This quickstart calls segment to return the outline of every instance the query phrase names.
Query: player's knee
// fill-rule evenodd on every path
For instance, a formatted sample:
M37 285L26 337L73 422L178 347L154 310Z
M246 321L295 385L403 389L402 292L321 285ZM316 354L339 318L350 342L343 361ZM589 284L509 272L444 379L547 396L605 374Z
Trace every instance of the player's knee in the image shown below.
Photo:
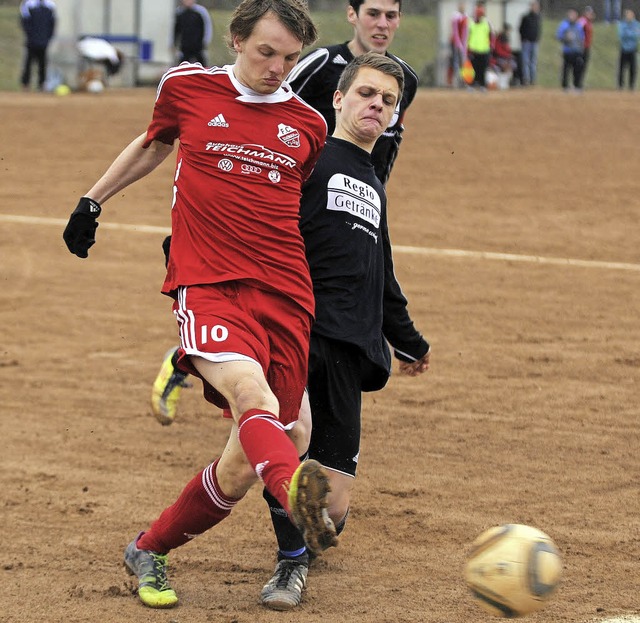
M297 448L299 456L306 454L309 448L312 427L311 418L311 413L306 392L299 413L298 419L293 427L287 431L290 438Z
M332 485L332 490L329 495L329 504L328 509L329 515L334 523L336 525L345 518L348 512L350 504L350 496L348 490L342 490Z
M248 377L240 380L236 383L233 389L233 400L236 404L238 413L244 413L249 410L254 409L261 409L269 412L278 415L279 411L279 405L277 399L273 393L265 383L261 383L256 379Z

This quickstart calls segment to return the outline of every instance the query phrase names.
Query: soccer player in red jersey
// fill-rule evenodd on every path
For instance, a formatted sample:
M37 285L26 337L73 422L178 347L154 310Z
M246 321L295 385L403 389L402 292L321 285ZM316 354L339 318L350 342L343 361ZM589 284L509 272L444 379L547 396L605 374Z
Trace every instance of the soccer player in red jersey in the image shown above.
M125 564L139 579L139 596L145 605L158 608L175 606L179 598L166 579L167 553L222 521L258 478L289 514L312 551L319 552L336 543L335 528L327 513L328 477L317 461L299 462L301 452L285 431L296 422L307 377L309 337L315 304L302 236L298 227L301 185L313 169L326 139L325 119L295 95L284 80L305 47L318 36L304 0L242 0L231 18L229 43L237 55L234 65L205 69L199 64L183 64L168 71L159 84L153 117L147 131L131 142L81 200L70 218L63 236L70 251L84 259L93 244L102 204L119 191L154 170L173 150L175 140L179 141L172 202L172 240L163 292L172 297L181 339L179 366L203 380L205 397L234 419L224 454L190 481L173 505L164 510L148 531L142 533L125 549ZM298 436L305 442L307 438L299 424Z

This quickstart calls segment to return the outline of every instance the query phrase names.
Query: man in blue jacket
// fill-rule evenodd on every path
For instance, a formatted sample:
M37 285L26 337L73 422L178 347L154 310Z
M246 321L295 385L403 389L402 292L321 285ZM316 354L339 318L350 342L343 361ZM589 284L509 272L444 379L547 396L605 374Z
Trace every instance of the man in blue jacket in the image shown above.
M624 14L624 19L618 23L618 35L620 47L620 52L618 68L618 88L623 90L625 74L628 69L628 86L631 91L635 88L637 69L637 54L640 37L640 23L636 20L634 11L631 9L625 9Z
M51 0L23 0L20 7L21 24L25 35L25 46L26 50L24 66L21 78L21 83L24 90L29 90L31 78L31 67L34 62L38 65L38 88L43 91L46 78L47 60L46 52L55 31L56 19L56 6Z
M563 58L562 78L561 85L564 90L569 90L570 86L570 74L572 79L574 88L581 89L581 80L584 61L583 53L585 36L583 27L578 20L579 15L576 9L568 9L567 16L560 24L556 32L556 39L561 42Z

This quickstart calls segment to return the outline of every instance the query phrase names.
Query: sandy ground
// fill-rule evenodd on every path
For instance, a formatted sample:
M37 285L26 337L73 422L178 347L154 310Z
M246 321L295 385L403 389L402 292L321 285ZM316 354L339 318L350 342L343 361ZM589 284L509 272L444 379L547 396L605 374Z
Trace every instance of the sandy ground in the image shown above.
M630 615L639 617L640 531L638 400L640 375L640 184L638 173L637 95L590 91L580 97L540 90L478 94L422 90L408 116L406 137L388 190L397 273L409 298L414 321L433 345L432 369L423 379L393 377L385 390L365 397L362 454L351 518L339 545L312 567L303 606L294 613L273 613L259 606L259 591L273 569L275 549L265 505L256 487L227 521L171 555L170 577L182 600L177 610L153 612L140 604L122 567L122 550L222 448L228 428L202 399L199 388L185 392L178 421L168 429L159 426L148 410L150 388L164 351L175 343L176 331L169 301L159 293L163 272L161 241L168 223L173 162L108 202L90 259L82 261L67 252L60 234L75 203L127 142L146 128L154 99L153 89L66 96L0 94L3 135L0 151L1 344L0 365L0 502L3 530L1 622L6 623L154 622L167 623L340 622L345 623L463 623L488 621L463 584L462 569L469 544L484 528L507 522L531 523L549 533L562 551L565 576L553 601L530 621L583 623Z

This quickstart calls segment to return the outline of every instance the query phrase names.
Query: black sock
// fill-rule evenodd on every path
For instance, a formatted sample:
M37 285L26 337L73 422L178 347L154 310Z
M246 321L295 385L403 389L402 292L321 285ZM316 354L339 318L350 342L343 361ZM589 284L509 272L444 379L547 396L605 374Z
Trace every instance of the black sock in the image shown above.
M262 496L267 502L271 515L271 519L278 543L278 548L281 554L286 558L293 558L300 556L306 552L306 547L300 531L291 522L287 513L277 500L264 488L262 491Z
M302 555L306 553L306 548L304 540L300 532L293 524L290 520L286 512L274 496L272 496L264 487L263 496L268 504L274 529L278 543L279 551L279 557L294 558Z

